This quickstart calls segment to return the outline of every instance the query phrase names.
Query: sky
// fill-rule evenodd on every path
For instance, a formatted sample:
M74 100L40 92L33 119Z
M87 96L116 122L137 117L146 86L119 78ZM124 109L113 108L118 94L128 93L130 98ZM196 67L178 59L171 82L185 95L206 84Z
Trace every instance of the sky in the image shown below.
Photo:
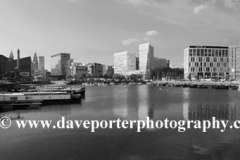
M113 65L113 54L118 52L127 51L138 51L139 44L150 43L154 48L154 56L169 59L172 66L182 67L183 61L183 50L190 45L217 45L226 46L240 44L240 0L1 0L0 5L0 54L5 55L7 58L12 50L16 59L18 48L22 57L31 56L36 52L38 56L45 56L46 69L50 69L50 56L59 53L70 53L75 62L89 63L94 62Z

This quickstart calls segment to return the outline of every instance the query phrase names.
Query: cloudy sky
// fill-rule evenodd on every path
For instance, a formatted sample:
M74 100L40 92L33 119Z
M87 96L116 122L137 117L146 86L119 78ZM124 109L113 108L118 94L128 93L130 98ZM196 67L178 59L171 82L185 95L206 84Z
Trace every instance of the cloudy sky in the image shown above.
M172 65L176 65L181 67L183 62L183 49L190 45L229 45L240 44L240 0L1 0L0 11L0 54L8 56L12 49L16 58L16 49L20 49L22 57L29 56L33 56L35 50L39 56L45 56L46 62L46 68L50 70L50 56L62 52L71 53L71 57L77 62L98 62L111 65L113 62L113 53L128 50L138 50L138 45L144 43L150 42L155 48L155 56L170 59Z

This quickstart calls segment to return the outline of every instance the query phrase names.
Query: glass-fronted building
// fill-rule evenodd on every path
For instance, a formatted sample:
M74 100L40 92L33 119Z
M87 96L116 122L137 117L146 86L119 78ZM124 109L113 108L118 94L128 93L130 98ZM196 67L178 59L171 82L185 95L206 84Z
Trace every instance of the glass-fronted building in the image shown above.
M228 75L229 70L228 63L228 47L226 46L190 46L184 50L184 77L185 79L194 78L206 78L223 79L227 77Z
M51 76L60 76L65 77L69 75L70 75L70 53L58 53L60 54L52 55L51 58Z

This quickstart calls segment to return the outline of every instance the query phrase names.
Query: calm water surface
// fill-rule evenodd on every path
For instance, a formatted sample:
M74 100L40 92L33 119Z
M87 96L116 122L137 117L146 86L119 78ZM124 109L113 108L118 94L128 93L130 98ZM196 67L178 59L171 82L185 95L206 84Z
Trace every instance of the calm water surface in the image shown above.
M89 129L17 129L16 124L13 122L11 127L6 130L0 129L0 160L10 159L11 160L56 159L73 160L77 159L86 160L203 160L236 160L240 159L240 130L234 129L228 129L223 133L218 130L209 130L205 133L197 129L189 129L182 133L178 132L177 129L143 129L141 133L136 133L136 127L133 129L97 129L95 133L91 133ZM13 118L19 115L21 119L52 120L55 122L63 117L73 120L116 120L117 118L129 120L143 120L149 117L154 120L163 120L166 118L173 120L197 120L210 119L214 116L220 119L233 121L240 118L240 91L197 89L157 87L144 85L142 86L119 86L97 87L86 87L86 99L80 104L63 105L53 106L45 106L39 110L12 111L4 114Z

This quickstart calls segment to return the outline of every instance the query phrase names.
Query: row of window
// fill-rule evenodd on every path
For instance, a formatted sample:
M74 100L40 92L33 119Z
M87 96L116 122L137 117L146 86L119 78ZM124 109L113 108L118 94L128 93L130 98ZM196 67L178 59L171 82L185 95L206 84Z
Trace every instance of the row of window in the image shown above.
M199 62L201 63L197 62L191 62L193 63L189 62L189 67L203 67L201 66L206 67L228 67L228 63L224 63L216 62L218 63L208 62L203 62L205 63Z
M227 72L227 69L225 68L209 67L205 67L207 68L201 67L190 67L190 72Z
M228 62L228 59L226 58L220 57L222 58L216 57L190 57L190 62Z
M214 56L219 57L228 57L228 50L224 50L212 49L189 49L189 56L200 56L204 57L202 56L208 57L206 56L212 57L216 57Z

